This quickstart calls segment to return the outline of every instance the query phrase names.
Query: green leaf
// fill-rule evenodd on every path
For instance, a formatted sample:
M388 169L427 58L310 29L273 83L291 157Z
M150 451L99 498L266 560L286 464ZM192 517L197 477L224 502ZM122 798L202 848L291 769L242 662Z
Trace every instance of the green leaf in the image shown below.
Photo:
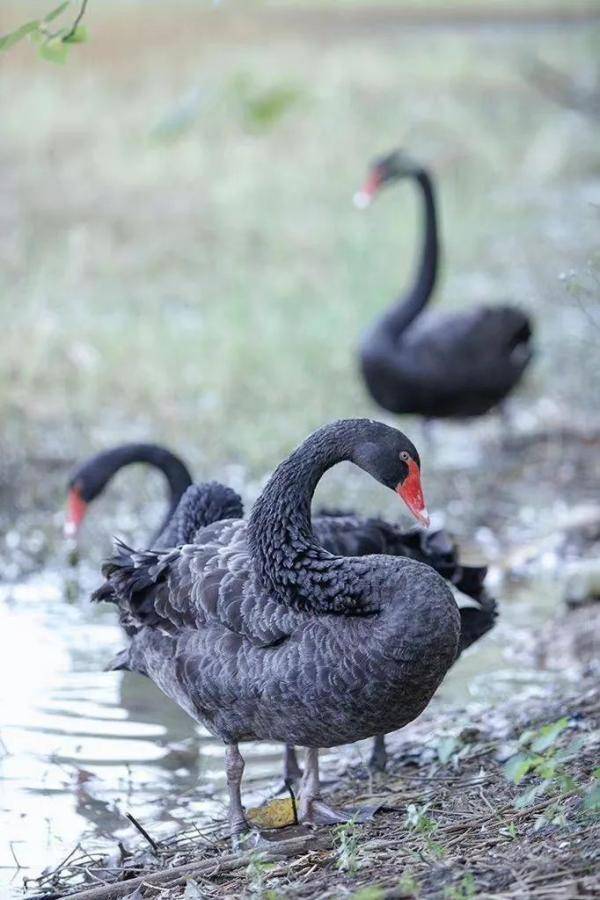
M47 41L47 37L42 30L39 29L31 32L28 37L30 42L38 45L43 43Z
M564 717L553 723L548 724L539 729L538 735L531 745L531 749L535 752L539 753L543 752L554 744L557 738L568 726L568 718Z
M438 743L436 748L439 761L443 765L447 764L459 746L459 742L453 737L448 737L440 740Z
M521 734L518 740L519 745L522 746L530 743L537 734L534 730L528 729Z
M561 762L567 761L577 756L586 743L586 739L584 737L580 737L570 742L570 743L566 748L557 751L554 758L558 761Z
M545 793L550 785L551 782L545 781L533 786L518 797L514 804L517 809L522 809L533 804L537 798Z
M57 64L64 64L67 59L69 50L68 45L59 39L48 41L41 46L39 50L40 57Z
M24 24L15 30L1 37L0 38L0 52L4 52L30 34L39 30L40 20L35 20Z
M505 777L514 782L517 786L531 770L536 766L540 759L539 757L535 757L523 754L517 754L509 759L504 766L504 771Z
M583 804L585 811L593 813L600 813L600 784L592 787L590 791L585 796Z
M569 774L560 774L557 780L561 793L566 794L571 794L578 793L579 789L576 781Z
M543 760L540 764L536 766L536 775L545 780L551 780L555 777L557 770L557 762L552 758Z
M68 34L63 38L63 42L69 44L85 43L88 39L88 34L87 29L83 26L78 26L73 32Z
M48 13L43 19L43 23L49 23L55 19L70 6L70 0L66 0L57 7Z

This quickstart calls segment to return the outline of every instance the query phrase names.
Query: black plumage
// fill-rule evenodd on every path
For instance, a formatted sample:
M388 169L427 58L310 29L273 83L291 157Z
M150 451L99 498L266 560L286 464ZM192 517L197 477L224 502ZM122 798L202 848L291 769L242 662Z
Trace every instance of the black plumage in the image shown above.
M158 549L176 547L193 541L198 530L206 526L224 519L242 518L244 513L242 500L237 492L217 481L194 484L187 488L172 516L151 547Z
M121 664L147 675L167 694L227 745L226 763L230 793L231 827L235 831L245 826L239 791L243 761L236 746L240 740L265 739L310 747L300 806L301 817L311 819L320 809L316 748L337 745L399 728L421 713L456 657L460 639L460 616L453 594L442 577L426 565L410 559L383 555L341 558L320 547L311 528L310 503L321 474L341 460L351 460L383 484L399 492L421 462L413 445L399 431L371 420L344 420L317 430L278 467L255 504L248 520L222 520L199 531L193 544L169 551L137 553L122 546L103 569L107 579L94 598L115 602L137 627Z
M420 263L412 286L363 336L359 347L361 371L370 394L381 407L398 414L417 414L429 418L464 418L482 415L501 403L519 382L532 357L532 325L528 315L513 305L483 306L455 313L422 314L435 288L439 266L439 240L432 175L398 150L377 162L364 189L356 196L359 204L365 205L382 186L404 177L413 178L419 186L423 197L425 226Z
M151 542L156 546L161 536L169 534L167 528L184 493L192 484L192 478L188 468L179 457L164 447L151 443L131 443L117 446L96 454L77 466L70 476L68 484L68 503L67 520L65 529L68 535L75 535L81 526L89 504L100 496L114 476L122 469L134 464L145 464L157 469L165 476L168 490L168 506L162 522L155 532ZM161 542L160 546L169 546Z

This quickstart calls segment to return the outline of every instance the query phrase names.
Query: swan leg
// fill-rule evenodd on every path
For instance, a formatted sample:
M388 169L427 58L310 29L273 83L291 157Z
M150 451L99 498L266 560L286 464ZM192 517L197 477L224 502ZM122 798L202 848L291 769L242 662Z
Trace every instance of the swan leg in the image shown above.
M298 818L301 823L314 825L343 823L349 821L351 815L336 811L321 800L320 791L318 748L307 748L306 762L304 774L302 781L298 814Z
M229 819L231 836L235 841L236 837L250 828L246 819L241 799L241 782L245 764L236 743L226 745L226 754L225 758L226 774L229 796Z
M385 742L385 735L377 735L374 737L371 755L369 761L369 767L372 771L385 772L387 765L387 752Z
M302 770L298 762L296 751L294 747L286 744L284 754L284 781L286 785L291 784L293 785L301 779L303 774Z

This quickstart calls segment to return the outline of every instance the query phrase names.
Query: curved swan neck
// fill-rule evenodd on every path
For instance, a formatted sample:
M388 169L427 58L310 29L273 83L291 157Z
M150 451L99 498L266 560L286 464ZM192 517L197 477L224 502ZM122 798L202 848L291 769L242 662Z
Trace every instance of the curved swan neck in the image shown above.
M310 510L313 494L322 475L336 463L351 459L353 450L365 429L365 420L345 420L321 428L306 439L274 472L252 510L248 525L248 536L255 572L265 587L296 608L310 608L320 611L341 612L353 610L359 605L361 592L354 581L356 577L354 562L333 556L317 544L312 531Z
M423 201L423 217L424 221L423 238L420 261L410 291L399 299L389 312L383 317L382 326L388 336L395 340L414 320L426 305L433 292L437 278L439 258L439 246L434 188L430 177L425 170L419 169L414 176L421 189Z
M120 446L99 454L85 466L94 485L93 495L90 500L102 493L108 483L122 468L135 463L143 463L153 466L164 474L169 488L169 508L156 534L160 534L173 514L183 494L192 482L190 472L182 461L167 449L155 444L135 443ZM77 475L73 477L77 480Z

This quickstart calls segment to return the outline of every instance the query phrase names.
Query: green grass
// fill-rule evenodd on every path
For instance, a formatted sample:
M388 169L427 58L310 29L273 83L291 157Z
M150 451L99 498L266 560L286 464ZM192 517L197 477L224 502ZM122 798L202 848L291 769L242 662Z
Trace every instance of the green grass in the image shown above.
M24 46L3 58L0 93L2 111L0 281L4 341L0 364L0 413L6 441L36 449L50 439L82 450L133 437L161 439L194 455L207 467L239 461L258 474L268 469L314 426L338 416L380 414L366 396L356 371L355 347L360 332L406 282L414 257L418 207L411 185L395 187L367 213L356 213L350 201L373 155L401 144L432 165L439 179L445 258L439 308L514 297L540 317L541 362L529 388L530 399L565 393L564 355L587 327L559 280L559 273L583 266L593 248L599 213L591 203L600 168L594 125L541 99L519 74L531 47L557 65L576 72L592 65L599 38L594 30L487 33L428 31L389 34L384 28L320 38L260 19L260 33L236 23L235 14L212 20L206 10L170 6L91 8L87 22L93 42L76 48L65 68L41 62ZM173 132L159 128L176 118Z

